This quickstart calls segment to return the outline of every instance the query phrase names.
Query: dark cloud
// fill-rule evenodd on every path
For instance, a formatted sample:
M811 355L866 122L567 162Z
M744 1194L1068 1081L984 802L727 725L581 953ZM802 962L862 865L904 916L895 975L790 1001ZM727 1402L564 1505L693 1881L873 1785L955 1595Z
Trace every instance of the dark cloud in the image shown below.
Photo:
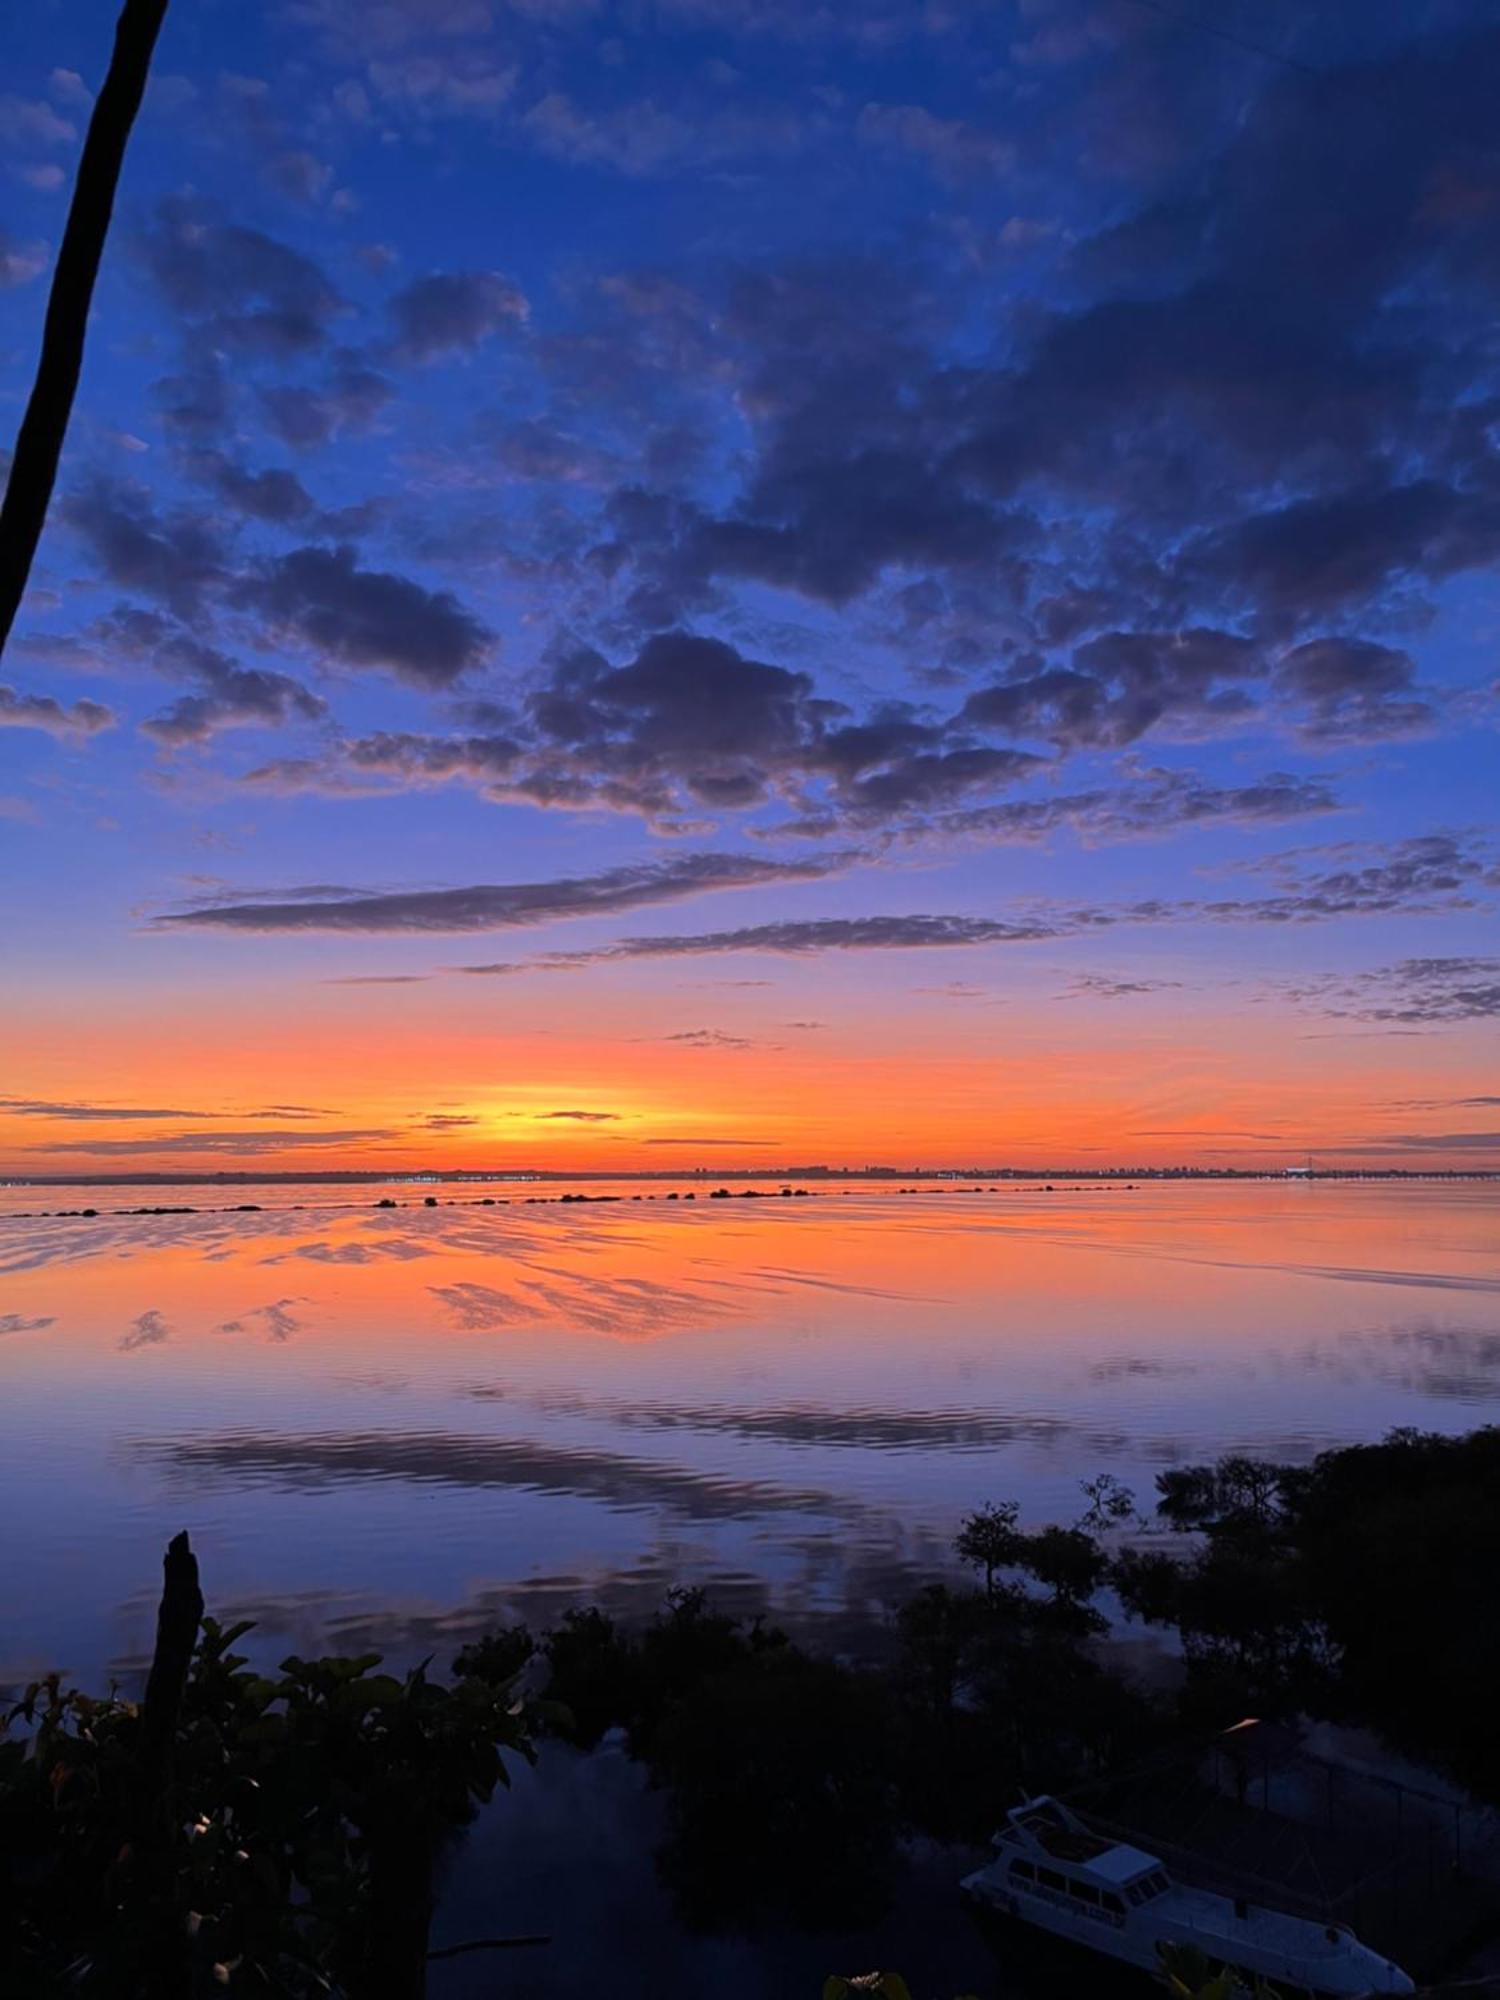
M670 1033L662 1038L668 1042L703 1048L716 1048L742 1050L755 1046L753 1039L712 1028L700 1028Z
M1401 1100L1400 1109L1439 1109L1472 1108L1500 1109L1500 1095L1473 1095L1456 1097Z
M321 347L343 302L329 278L308 257L256 229L225 221L203 204L189 198L168 197L136 241L137 254L168 305L216 345L249 354L293 356Z
M1208 824L1248 826L1281 823L1342 809L1327 777L1274 772L1249 783L1223 786L1190 772L1148 767L1136 770L1127 784L1077 793L973 807L931 815L894 830L905 839L929 835L1000 843L1036 841L1066 830L1088 844L1167 837L1185 827Z
M286 444L300 450L317 449L339 436L362 433L371 427L394 395L393 383L355 354L337 354L326 380L317 385L282 383L261 385L257 392L262 413L273 432Z
M618 1114L604 1111L580 1109L562 1109L540 1114L543 1119L591 1123L618 1122Z
M242 726L277 727L296 721L316 722L327 716L327 703L300 682L287 675L264 669L243 667L211 647L182 634L170 638L156 651L156 664L164 670L193 678L198 691L179 697L165 711L141 724L144 731L168 748L206 740L222 729Z
M222 581L226 573L226 551L218 532L199 510L182 509L163 516L142 488L97 482L63 501L60 515L88 547L100 570L112 583L162 603L185 617L193 617L203 592Z
M817 698L809 675L745 657L725 642L684 632L657 634L624 667L613 667L597 652L574 653L559 664L549 683L530 702L530 719L542 746L521 788L539 797L553 791L569 802L625 804L649 811L667 811L676 805L679 787L700 804L728 808L758 803L776 776L806 769L826 722L838 712L835 705Z
M304 1129L187 1132L127 1140L99 1139L73 1141L53 1140L36 1149L50 1153L82 1153L105 1157L193 1154L253 1157L285 1151L368 1145L402 1138L404 1133L395 1129L349 1129L308 1131Z
M1360 1151L1368 1153L1478 1151L1500 1155L1500 1131L1459 1131L1436 1133L1399 1133L1372 1140L1357 1148L1335 1148L1340 1152Z
M590 876L521 883L272 901L222 902L166 914L154 920L158 928L212 928L259 932L466 932L525 926L571 917L606 914L718 890L821 879L847 864L847 856L829 856L803 862L778 862L743 856L690 853L659 862L628 864Z
M842 704L817 694L810 674L746 657L726 641L676 630L652 636L624 667L589 649L568 653L519 712L494 716L503 726L448 737L390 731L344 741L317 762L279 761L249 774L249 781L286 790L322 790L334 795L385 785L412 786L456 780L474 785L496 801L627 810L667 823L680 811L744 809L778 798L793 799L804 811L788 830L828 831L842 823L863 828L1012 784L1042 767L1034 753L979 742L964 721L928 721L910 704L885 702L856 722Z
M108 707L83 697L66 706L50 696L24 693L10 685L0 684L0 727L34 728L59 737L83 738L113 726L116 718Z
M254 473L219 451L202 452L189 462L195 475L204 479L233 510L244 517L279 526L290 526L309 521L319 510L299 478L286 467L270 467Z
M645 1139L643 1143L649 1146L666 1148L719 1149L764 1148L782 1144L776 1140L752 1138L711 1136L690 1138L654 1137Z
M1159 991L1180 989L1181 982L1173 980L1150 979L1132 980L1094 974L1080 974L1075 977L1059 998L1095 998L1110 999L1134 997Z
M174 1120L210 1117L215 1114L172 1107L149 1107L80 1101L30 1099L0 1096L0 1110L11 1115L75 1121L124 1121L165 1119Z
M1256 649L1249 641L1218 629L1192 628L1173 632L1105 632L1074 651L1071 664L1026 671L973 693L964 705L963 718L970 723L1016 735L1046 738L1060 749L1127 746L1163 722L1200 729L1242 720L1254 706L1242 683L1260 671Z
M282 635L346 665L382 667L419 687L446 688L486 658L494 636L448 592L432 592L408 577L361 567L354 547L346 545L334 548L304 547L265 561L231 587L230 601L257 614L271 635Z
M533 970L551 970L636 959L684 957L760 950L793 956L827 951L949 948L998 943L1031 942L1061 935L1060 925L1040 919L1011 921L973 916L920 914L908 916L879 916L780 921L719 932L627 938L592 949L546 954L533 960L454 968L467 975L504 975Z
M29 1317L16 1313L0 1314L0 1335L37 1331L41 1331L56 1323L55 1316L33 1316Z
M1225 586L1276 616L1290 616L1294 621L1339 614L1348 604L1363 605L1381 596L1388 587L1413 575L1433 583L1462 570L1488 566L1500 550L1500 496L1470 495L1431 479L1296 501L1214 532L1189 548L1184 561L1212 583Z
M1289 990L1294 999L1331 1016L1404 1026L1442 1025L1500 1019L1500 957L1447 956L1410 958L1352 976L1337 975ZM1488 1101L1481 1098L1473 1101L1482 1106Z
M1288 854L1257 865L1257 870L1287 885L1282 892L1265 898L1212 900L1191 906L1210 918L1282 923L1395 912L1421 913L1477 907L1476 892L1500 887L1500 868L1486 844L1445 833L1399 841L1378 849L1347 847Z
M1053 902L1008 918L953 914L881 915L780 921L709 933L630 937L595 947L539 954L531 959L458 966L456 972L484 976L556 971L634 960L760 951L796 956L827 951L946 948L1031 943L1123 926L1197 922L1280 925L1314 924L1348 917L1432 913L1479 908L1479 891L1500 887L1500 867L1482 844L1434 834L1376 849L1351 847L1295 852L1252 865L1254 871L1272 876L1279 888L1267 895L1183 900L1152 898L1132 903L1075 905Z
M440 273L416 280L395 295L389 305L395 332L395 352L403 360L424 362L455 353L471 353L494 334L525 324L529 309L523 292L498 272Z
M427 1116L422 1122L425 1129L442 1132L472 1128L480 1124L480 1119L476 1116L467 1114L435 1113Z
M1413 734L1432 727L1438 718L1435 707L1416 693L1414 665L1407 653L1375 642L1330 637L1308 642L1281 657L1273 684L1291 695L1306 711L1299 730L1305 739L1317 742L1365 741Z

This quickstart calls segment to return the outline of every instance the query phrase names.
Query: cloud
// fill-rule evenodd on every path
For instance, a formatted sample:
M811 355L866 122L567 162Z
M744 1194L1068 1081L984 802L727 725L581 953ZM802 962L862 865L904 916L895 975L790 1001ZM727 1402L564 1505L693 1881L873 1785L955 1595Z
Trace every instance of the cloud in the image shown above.
M63 500L61 517L86 544L103 574L114 584L165 604L186 618L195 616L202 594L226 575L226 555L220 536L199 510L185 509L159 514L150 496L141 487L97 481Z
M971 723L1016 735L1045 737L1062 750L1127 746L1164 721L1199 727L1241 720L1254 706L1240 683L1260 671L1256 648L1243 637L1208 627L1165 632L1107 632L1075 649L1070 665L1028 670L976 692L966 701L962 716Z
M778 921L711 933L628 937L599 946L539 954L532 959L456 966L456 972L481 976L562 971L623 961L757 951L796 956L827 951L933 949L1032 943L1122 926L1201 922L1282 925L1314 924L1354 916L1436 913L1480 907L1475 891L1500 887L1500 866L1483 846L1448 835L1430 835L1375 848L1341 848L1284 854L1252 866L1283 885L1270 895L1178 900L1150 898L1132 903L1072 905L1056 901L1007 917L930 913Z
M525 325L529 311L526 297L516 286L497 272L440 273L416 280L395 295L389 305L395 332L395 353L403 360L425 363L453 353L470 354L496 333Z
M87 737L113 726L117 718L108 707L84 697L65 707L51 696L27 694L10 685L0 684L0 727L33 728L63 738Z
M29 1317L16 1313L0 1314L0 1335L39 1331L56 1324L55 1316L35 1316Z
M163 200L135 243L136 253L164 299L178 315L216 345L245 353L289 357L320 349L344 303L330 279L311 259L262 231L223 220L211 207L193 198L173 196Z
M1263 898L1218 899L1187 906L1212 919L1295 924L1354 915L1378 915L1400 911L1410 914L1477 908L1476 891L1500 888L1500 866L1485 844L1446 833L1414 837L1378 848L1352 846L1272 857L1255 868L1287 885L1282 893Z
M1371 1140L1358 1147L1334 1148L1336 1152L1378 1153L1407 1151L1420 1152L1453 1152L1476 1151L1500 1154L1500 1131L1459 1131L1436 1133L1398 1133Z
M701 1028L671 1033L663 1037L665 1041L703 1048L717 1048L741 1050L756 1046L751 1039L713 1028Z
M699 1136L691 1138L669 1137L654 1137L645 1139L642 1143L649 1146L667 1148L687 1148L699 1150L749 1148L765 1148L775 1145L781 1145L780 1141L759 1138Z
M580 1109L560 1109L538 1115L545 1120L559 1120L589 1123L618 1122L619 1114L603 1111Z
M919 104L892 105L870 102L863 107L856 122L856 133L862 144L915 156L945 178L959 181L978 176L1008 172L1015 165L1016 151L1013 140L956 119L940 118Z
M307 206L317 206L328 193L334 177L334 167L308 150L293 148L277 154L267 162L264 171L267 182L289 200Z
M478 1117L470 1114L434 1113L429 1115L422 1121L424 1129L442 1132L477 1127L481 1122Z
M198 683L198 692L180 697L163 712L141 724L144 731L166 747L205 741L224 728L248 726L271 728L297 721L316 722L327 716L327 703L302 683L285 674L264 669L243 667L212 647L178 634L156 650L156 664L165 670L187 675Z
M1325 638L1302 645L1281 657L1273 683L1304 703L1307 711L1298 733L1311 742L1361 742L1415 734L1431 728L1439 718L1435 707L1416 693L1414 664L1405 652L1369 641Z
M529 961L461 966L454 970L480 976L563 969L637 959L685 957L760 950L790 956L833 951L931 949L1050 939L1060 934L1059 925L1040 919L1005 920L972 916L920 914L782 921L711 933L633 937L590 949L546 954Z
M1434 581L1466 569L1487 566L1500 548L1500 501L1464 493L1433 478L1294 501L1210 533L1188 549L1184 562L1276 614L1329 615L1380 596L1390 585L1414 573Z
M339 436L364 433L375 423L395 393L391 381L353 354L335 356L332 368L322 385L279 383L259 385L257 392L264 420L283 442L299 450L317 449Z
M1130 980L1095 974L1079 974L1059 998L1089 998L1112 999L1134 997L1159 991L1180 989L1181 981L1152 979Z
M266 560L230 589L230 602L256 613L271 634L310 646L326 657L349 665L382 667L418 687L444 689L487 657L494 636L447 591L434 592L399 574L362 568L352 545L331 549L309 546Z
M1237 826L1271 825L1342 810L1340 801L1327 776L1272 772L1250 783L1224 785L1190 772L1147 767L1134 770L1125 784L1057 796L965 808L929 815L892 830L902 839L933 837L982 840L988 843L1033 842L1064 830L1088 844L1169 837L1184 827L1213 824Z
M127 1140L103 1139L48 1142L36 1149L48 1153L88 1154L102 1158L191 1154L256 1157L291 1150L308 1150L376 1144L406 1137L398 1128L299 1130L278 1129L183 1132Z
M1467 956L1411 957L1355 975L1336 975L1288 989L1291 998L1327 1015L1402 1026L1446 1025L1500 1018L1500 958Z
M49 246L40 240L22 244L0 229L0 291L16 288L32 281L46 270L50 257Z
M494 118L514 93L517 76L516 68L496 63L486 51L471 46L459 52L408 54L396 59L371 59L367 71L371 88L386 106L406 111L425 123L444 117Z
M483 931L538 924L569 917L606 914L723 889L821 879L846 865L846 857L830 856L804 862L778 862L743 856L691 853L660 862L626 864L594 875L531 883L396 892L288 901L225 902L168 913L153 920L156 928L216 928L251 932L304 931L379 933Z
M15 148L72 145L78 138L77 126L42 100L28 100L8 93L0 96L0 143Z
M11 1115L75 1121L126 1121L167 1119L172 1120L210 1117L215 1114L177 1108L124 1105L84 1101L32 1099L0 1096L0 1110Z

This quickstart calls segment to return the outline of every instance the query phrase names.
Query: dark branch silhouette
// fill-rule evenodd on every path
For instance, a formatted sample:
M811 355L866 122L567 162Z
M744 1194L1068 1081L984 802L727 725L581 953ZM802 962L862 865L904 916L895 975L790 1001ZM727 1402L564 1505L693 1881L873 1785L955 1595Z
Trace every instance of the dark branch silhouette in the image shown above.
M4 650L27 583L46 516L82 364L88 316L127 143L143 94L167 0L126 0L118 21L110 66L93 111L80 161L68 220L51 285L37 373L16 444L0 518L0 655Z

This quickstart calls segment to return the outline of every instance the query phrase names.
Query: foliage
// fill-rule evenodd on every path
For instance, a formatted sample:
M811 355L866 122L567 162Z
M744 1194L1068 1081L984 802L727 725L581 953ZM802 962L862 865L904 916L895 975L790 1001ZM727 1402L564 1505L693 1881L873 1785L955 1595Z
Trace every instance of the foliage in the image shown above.
M1243 2000L1247 1988L1231 1969L1222 1966L1216 1973L1204 1954L1194 1946L1159 1943L1156 1948L1161 1965L1161 1980L1172 2000ZM1275 1990L1263 1980L1256 1980L1252 2000L1279 2000Z
M1500 1429L1489 1427L1455 1438L1400 1429L1378 1444L1327 1451L1303 1469L1238 1458L1164 1473L1157 1479L1160 1517L1199 1538L1182 1556L1127 1550L1114 1563L1113 1580L1128 1613L1178 1631L1189 1666L1189 1711L1218 1719L1247 1708L1264 1715L1316 1712L1375 1728L1401 1751L1430 1762L1490 1799L1500 1799L1500 1742L1492 1727L1493 1688L1500 1683L1500 1602L1490 1580L1500 1571Z
M504 1753L532 1755L527 1717L511 1686L467 1678L443 1687L419 1668L401 1677L379 1672L379 1656L284 1661L275 1679L256 1674L232 1648L250 1627L205 1620L181 1707L159 1829L147 1826L141 1811L141 1710L132 1702L65 1691L56 1676L28 1688L0 1735L0 1885L14 1914L0 1938L0 1990L31 1995L222 1992L292 1997L371 1989L368 1969L424 1958L434 1862L442 1845L507 1778Z
M995 1596L997 1573L1018 1563L1025 1538L1017 1527L1019 1508L1015 1502L985 1505L964 1520L955 1539L954 1549L960 1560L984 1571L986 1594Z

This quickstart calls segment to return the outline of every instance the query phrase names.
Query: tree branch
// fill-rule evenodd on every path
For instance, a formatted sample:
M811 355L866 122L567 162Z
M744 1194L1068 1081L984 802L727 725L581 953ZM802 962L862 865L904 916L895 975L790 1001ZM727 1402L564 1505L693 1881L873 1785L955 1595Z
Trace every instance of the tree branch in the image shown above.
M113 55L89 123L67 223L52 280L37 374L17 440L0 517L0 656L5 647L28 580L52 494L65 435L81 371L88 317L126 147L142 98L167 0L125 0L117 25Z

